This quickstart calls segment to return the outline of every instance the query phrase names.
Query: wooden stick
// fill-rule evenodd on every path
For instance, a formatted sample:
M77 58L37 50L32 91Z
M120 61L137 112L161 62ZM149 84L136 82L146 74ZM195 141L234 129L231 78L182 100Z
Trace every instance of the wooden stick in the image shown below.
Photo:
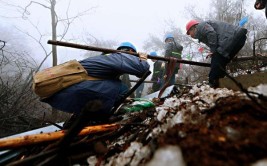
M23 146L31 145L45 142L57 140L63 137L66 133L66 131L62 130L60 131L45 133L37 134L22 136L17 137L13 138L6 138L0 139L0 149L4 149L15 148ZM82 136L94 133L96 133L114 130L119 129L120 125L118 124L104 124L106 125L89 126L84 128L79 134L79 136Z
M73 43L65 42L60 41L48 40L48 44L56 45L73 48L88 50L93 51L97 51L107 53L115 53L120 52L130 54L138 57L138 53L126 51L110 49L104 48L96 47L85 45L77 44ZM200 62L191 61L179 59L176 59L177 64L178 63L181 63L200 66L206 67L210 67L211 65L210 63ZM164 61L169 61L169 59L164 57L156 56L154 56L148 55L148 58L151 59L159 60Z

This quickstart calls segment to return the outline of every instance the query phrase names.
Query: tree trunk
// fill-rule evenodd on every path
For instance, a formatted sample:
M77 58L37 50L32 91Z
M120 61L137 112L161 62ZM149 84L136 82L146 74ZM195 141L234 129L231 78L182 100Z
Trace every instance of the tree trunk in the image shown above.
M56 26L57 28L56 15L55 10L56 0L52 0L51 3L51 17L52 23L51 21L52 27L52 40L57 40L57 35ZM52 62L53 66L56 66L57 64L57 47L56 45L52 45ZM53 116L56 122L58 118L58 114L59 114L57 110L53 108L52 109L52 118Z

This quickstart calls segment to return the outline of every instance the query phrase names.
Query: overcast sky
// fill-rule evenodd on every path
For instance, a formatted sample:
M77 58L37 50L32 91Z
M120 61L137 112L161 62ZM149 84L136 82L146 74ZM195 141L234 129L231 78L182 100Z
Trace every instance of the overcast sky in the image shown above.
M178 0L136 0L132 1L122 0L72 0L70 6L69 15L72 16L87 9L93 8L88 14L75 21L72 25L68 33L70 37L76 38L76 42L84 36L84 33L90 34L99 39L104 40L114 40L119 42L128 41L132 42L137 47L138 51L142 51L143 44L150 34L156 35L163 38L164 32L168 31L167 21L174 21L174 24L185 32L185 23L191 19L186 12L185 7L189 5L195 5L198 13L208 13L210 0L192 0L188 1ZM51 23L50 15L50 11L39 5L32 5L28 10L32 13L29 17L33 24L38 26L39 30L43 33L49 34L51 32L50 21ZM6 6L0 6L0 20L2 25L6 25L12 27L15 25L21 29L23 29L33 36L37 36L37 32L35 30L31 30L32 26L23 21L19 21L18 19L10 19L10 17L15 17L19 16L18 11ZM61 17L64 17L68 3L66 5L67 0L59 0L56 6L56 10ZM29 0L9 0L8 3L18 6L25 7L29 2ZM35 0L46 5L46 0ZM64 54L72 54L72 52L67 49L62 50L67 50ZM65 55L69 57L73 55Z
M132 1L122 0L71 0L70 14L74 14L85 10L94 7L88 15L83 17L77 21L72 26L70 33L77 36L77 34L85 32L89 33L94 36L103 40L115 40L120 42L125 41L131 41L137 48L141 49L144 41L150 33L153 34L161 34L168 29L166 29L166 21L173 20L178 27L184 28L188 18L184 18L184 7L190 4L197 4L199 11L207 10L209 5L208 6L210 0L193 0L189 1L173 0L136 0ZM49 10L46 9L37 5L33 5L29 10L32 12L30 18L36 22L46 31L50 31L50 15ZM8 15L9 16L18 16L15 10L6 10L7 7L1 7L0 16ZM56 9L61 12L61 14L65 13L67 4L65 2L68 0L62 0L57 3ZM30 0L10 0L9 4L19 5L24 7ZM16 19L9 19L8 24L15 24L21 27L23 27L22 23ZM45 0L36 0L41 3L46 4Z
M136 0L132 1L122 0L95 0L87 2L88 6L93 2L98 6L90 16L84 23L84 26L89 28L87 30L93 34L103 39L111 39L121 41L130 41L135 44L138 49L142 49L143 42L147 38L149 34L157 34L161 35L166 30L166 21L171 20L175 22L177 26L184 29L186 22L189 19L183 17L185 16L184 11L185 6L189 5L189 1L191 4L199 4L199 9L207 9L209 0L194 0L188 1L174 0Z

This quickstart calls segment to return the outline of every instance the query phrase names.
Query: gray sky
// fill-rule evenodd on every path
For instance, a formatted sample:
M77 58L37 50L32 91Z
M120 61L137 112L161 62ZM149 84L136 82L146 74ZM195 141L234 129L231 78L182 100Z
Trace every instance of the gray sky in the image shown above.
M72 0L69 9L69 16L74 16L78 13L88 9L93 8L87 15L75 20L68 32L68 38L74 39L78 43L82 44L82 38L85 37L85 33L89 34L101 40L112 40L120 42L128 41L133 43L137 47L138 51L142 51L142 47L149 34L157 35L158 37L163 39L164 32L168 31L168 26L166 22L173 21L176 26L180 28L185 32L185 24L192 18L188 18L185 8L189 5L195 5L197 13L208 13L210 0L192 0L188 1L178 0L136 0L132 1L122 0ZM17 11L7 6L0 6L0 18L1 26L6 26L14 29L15 26L33 36L38 37L38 33L47 34L51 34L51 28L50 24L51 20L50 11L38 5L32 5L29 9L30 13L29 18L32 22L32 24L38 26L39 33L27 21L19 19L12 19L9 17L20 17ZM85 51L77 49L73 49L62 47L58 47L58 63L62 63L71 59L83 59L84 57L78 55L83 55ZM40 61L45 57L40 46L35 45L33 41L30 44L32 48L34 58ZM58 0L56 10L59 16L65 17L67 6L66 1L69 2L68 0ZM31 0L4 0L11 4L17 6L25 7ZM253 7L254 0L248 7L256 14L264 16L264 11L255 11ZM46 44L51 37L42 39L42 41L47 50L51 50L51 45ZM48 67L51 66L51 56L44 67ZM46 5L46 0L35 0Z
M131 41L139 50L142 49L143 42L147 38L149 34L163 34L166 30L166 21L173 20L178 27L184 28L188 18L184 18L184 9L187 4L198 4L199 11L207 10L208 6L209 0L193 0L189 1L173 0L167 0L163 1L157 0L137 0L133 1L121 0L92 0L88 1L82 0L71 0L70 15L83 11L92 7L95 7L89 14L74 22L70 30L69 34L76 36L85 32L89 33L94 36L103 40L116 40L120 42L127 41ZM30 17L33 23L38 23L42 32L50 32L50 14L48 10L37 5L33 5L30 9L31 13ZM65 10L68 5L62 0L58 2L56 8L58 12L59 10L61 15L65 14ZM16 11L11 9L7 10L2 5L0 15L5 16L8 12L8 16L17 16ZM30 25L26 26L22 22L15 19L5 19L11 25L16 25L28 29ZM24 6L28 5L29 0L9 0L9 4ZM35 0L38 2L46 4L44 0Z
M84 23L85 27L88 27L88 31L97 36L103 39L111 39L120 41L131 41L139 50L142 49L143 42L147 38L149 34L156 34L161 35L166 30L166 21L173 20L177 26L184 29L186 22L189 19L184 18L184 10L185 6L189 4L189 1L173 0L167 0L163 1L157 0L137 0L133 1L119 0L94 0L94 1L87 2L89 7L92 2L94 2L98 6L90 16ZM198 9L207 9L208 3L211 0L192 0L190 4L201 4Z
M136 0L132 1L122 0L72 0L70 6L69 13L70 17L89 8L94 7L88 14L75 21L71 26L68 37L74 39L78 42L81 40L85 33L92 35L98 39L105 40L114 40L119 42L128 41L132 42L137 47L138 51L142 51L143 44L150 34L156 35L163 38L163 33L169 30L166 22L172 20L177 27L181 28L185 33L185 23L192 18L186 18L185 7L189 5L195 5L198 13L206 13L209 9L209 4L211 0L193 0L189 1L175 0ZM12 19L8 18L8 19L3 18L3 16L11 17L15 17L19 16L17 11L6 6L0 6L0 21L3 26L9 26L12 28L16 26L33 36L38 36L38 32L32 28L34 27L24 20ZM50 34L51 30L50 23L50 11L38 5L34 5L29 8L31 14L29 17L33 24L38 26L39 31L44 34ZM64 17L66 12L67 5L65 0L60 0L57 4L56 9L60 17ZM64 56L68 59L73 59L73 54L78 54L69 49L63 48L59 48L59 51L63 51ZM24 7L28 4L30 0L8 0L9 3L17 6L19 5ZM38 2L46 4L46 0L35 0ZM43 42L45 43L50 38L46 38ZM37 47L32 50L38 51Z

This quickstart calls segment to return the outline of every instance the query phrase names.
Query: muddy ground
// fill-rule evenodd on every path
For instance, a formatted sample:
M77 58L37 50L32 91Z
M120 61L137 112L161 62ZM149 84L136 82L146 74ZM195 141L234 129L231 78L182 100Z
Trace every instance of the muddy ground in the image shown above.
M250 165L263 158L267 158L267 111L260 108L252 101L245 99L240 99L236 97L229 97L218 100L216 107L202 112L202 114L206 114L206 118L201 122L196 125L189 123L178 124L171 128L164 134L158 138L159 147L169 145L176 145L181 148L185 163L189 166L203 165L204 166L225 166Z
M74 134L72 140L66 143L64 147L57 146L61 142L50 142L13 149L17 155L1 163L12 165L92 165L119 166L154 165L205 166L244 166L254 164L260 160L267 159L267 110L266 97L257 95L250 98L244 93L232 91L227 89L213 89L206 85L199 86L195 86L190 89L181 90L164 99L154 101L156 106L140 111L127 113L117 120L109 123L117 123L121 124L120 129L105 133L93 134L83 137L78 137ZM170 152L170 146L175 147L181 151L181 157L171 157L172 154L177 152ZM161 156L156 161L156 153L162 151ZM7 156L1 156L0 159L7 159ZM166 160L172 160L172 163Z

